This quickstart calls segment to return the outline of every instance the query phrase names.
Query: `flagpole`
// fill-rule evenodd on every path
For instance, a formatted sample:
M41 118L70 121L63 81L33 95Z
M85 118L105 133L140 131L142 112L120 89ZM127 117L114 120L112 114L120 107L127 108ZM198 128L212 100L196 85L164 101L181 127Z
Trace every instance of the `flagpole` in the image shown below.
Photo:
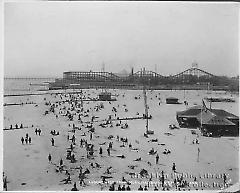
M200 129L202 129L202 115L203 105L202 103L201 112L201 116Z
M202 132L202 115L203 107L205 112L207 112L208 109L207 108L205 103L203 99L202 100L201 114L201 119L200 128Z
M199 160L200 148L198 146L198 153L197 158L197 162L199 162Z

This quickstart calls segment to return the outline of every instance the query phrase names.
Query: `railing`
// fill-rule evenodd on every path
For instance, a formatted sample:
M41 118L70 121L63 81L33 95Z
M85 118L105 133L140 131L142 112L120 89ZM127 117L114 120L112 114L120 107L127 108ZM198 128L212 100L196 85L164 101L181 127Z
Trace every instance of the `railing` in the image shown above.
M51 77L4 77L4 80L54 80L57 78Z

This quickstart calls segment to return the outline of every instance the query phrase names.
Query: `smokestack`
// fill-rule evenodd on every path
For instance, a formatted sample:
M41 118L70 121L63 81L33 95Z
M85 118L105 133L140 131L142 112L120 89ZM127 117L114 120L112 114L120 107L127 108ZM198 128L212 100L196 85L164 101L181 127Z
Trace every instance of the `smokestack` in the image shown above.
M134 70L133 66L131 70L131 75L133 75L134 71Z

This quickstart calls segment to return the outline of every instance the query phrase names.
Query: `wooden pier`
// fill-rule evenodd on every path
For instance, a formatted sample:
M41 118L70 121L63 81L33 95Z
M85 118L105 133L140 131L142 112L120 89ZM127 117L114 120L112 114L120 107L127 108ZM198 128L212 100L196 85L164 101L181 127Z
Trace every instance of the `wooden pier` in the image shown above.
M34 105L35 104L36 105L38 103L4 103L3 106L14 106L23 105L30 104Z
M143 116L139 116L141 117L123 117L123 118L109 119L111 120L107 119L100 120L88 121L82 123L87 123L87 124L95 122L98 122L111 121L109 122L114 121L118 121L131 120L146 119L150 119L153 117L149 116L150 117ZM111 124L110 122L109 124Z

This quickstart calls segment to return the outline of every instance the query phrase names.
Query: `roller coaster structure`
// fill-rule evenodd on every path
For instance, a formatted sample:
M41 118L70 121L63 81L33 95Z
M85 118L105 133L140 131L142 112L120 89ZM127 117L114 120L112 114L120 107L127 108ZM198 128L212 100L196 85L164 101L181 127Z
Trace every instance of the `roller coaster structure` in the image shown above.
M85 72L79 72L75 71L65 72L63 73L63 77L62 81L66 83L80 83L87 82L91 83L96 82L101 83L99 82L110 83L128 83L145 84L154 85L170 83L188 83L207 82L211 82L211 81L218 76L216 76L212 74L197 68L193 67L186 70L173 76L164 76L152 71L145 70L145 68L141 69L141 70L134 73L132 72L131 74L123 76L117 75L113 73L109 72L91 72L93 71Z
M203 77L206 81L210 80L214 77L218 77L217 76L197 68L190 68L182 72L172 76L164 76L152 71L145 70L145 68L144 68L139 71L132 73L128 75L122 76L117 75L111 72L92 72L94 71L84 72L73 71L65 72L63 74L63 78L61 79L55 79L56 80L61 80L65 81L69 83L84 82L135 82L139 83L154 82L158 82L160 83L166 81L179 81L184 83L193 77L203 81ZM55 80L53 79L55 78L44 78L24 77L7 77L3 79L9 80L7 79L22 80L44 80L48 79L50 81Z
M103 87L122 87L126 86L129 87L136 86L140 86L157 87L155 86L171 89L173 85L205 85L228 86L229 80L220 76L217 76L205 71L200 69L196 66L192 66L192 67L180 73L173 75L168 76L164 76L155 72L147 70L143 67L141 70L134 73L132 68L131 74L117 74L110 72L96 72L90 71L86 72L80 71L69 71L63 73L63 78L59 78L55 79L49 78L49 89L56 89L67 88L79 85L86 87L94 87L98 86ZM41 78L31 78L27 77L26 80L41 80ZM22 80L25 78L20 78L5 78L6 80L11 79ZM47 78L42 78L43 80Z

